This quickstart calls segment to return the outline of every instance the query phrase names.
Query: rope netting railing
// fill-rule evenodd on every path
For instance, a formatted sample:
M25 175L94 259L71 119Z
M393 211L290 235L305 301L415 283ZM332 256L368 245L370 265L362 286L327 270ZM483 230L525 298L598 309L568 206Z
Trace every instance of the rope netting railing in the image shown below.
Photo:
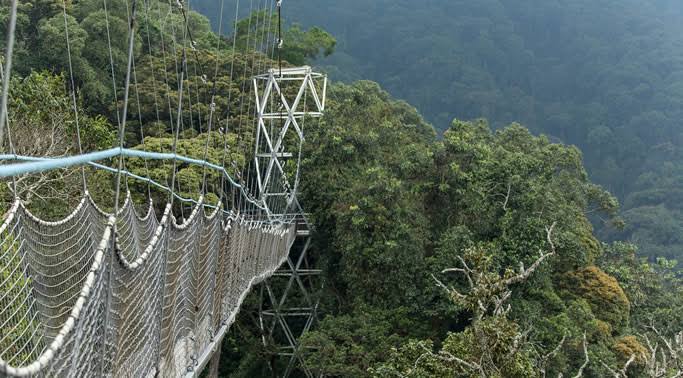
M200 203L183 223L179 224L170 212L170 203L159 221L151 206L144 216L137 215L129 195L116 217L100 210L87 194L72 214L60 221L46 222L33 215L17 199L0 229L0 333L0 375L15 377L32 376L115 376L120 377L181 376L193 371L202 355L209 353L218 337L234 320L242 301L253 285L270 276L285 259L293 238L290 227L275 226L227 216L217 209L208 213Z

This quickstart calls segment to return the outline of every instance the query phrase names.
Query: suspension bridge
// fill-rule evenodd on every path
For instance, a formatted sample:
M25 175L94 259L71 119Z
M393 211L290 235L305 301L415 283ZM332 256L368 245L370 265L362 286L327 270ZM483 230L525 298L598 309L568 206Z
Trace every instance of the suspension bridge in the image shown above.
M236 1L233 38L216 38L215 53L230 49L233 58L227 66L208 67L198 55L189 20L190 2L158 0L103 0L101 9L107 17L106 36L110 38L109 13L117 1L126 11L128 27L125 77L116 77L111 43L108 39L112 89L117 123L117 144L100 151L84 151L71 48L67 1L63 1L65 56L68 60L67 81L74 115L78 153L71 156L17 153L11 91L12 67L18 0L12 0L9 5L0 104L0 141L4 142L0 175L13 195L0 226L0 376L5 377L165 377L198 376L219 347L252 287L272 276L285 261L291 267L290 282L301 282L296 272L304 260L300 255L294 263L288 256L298 236L308 236L308 226L296 195L299 185L305 120L321 118L325 109L327 78L308 67L283 67L278 55L283 45L280 22L281 0L249 0L247 33L240 36L245 52L250 52L242 66L235 59L238 43L238 15L246 10ZM164 73L152 78L151 83L168 89L153 91L157 120L170 128L173 142L169 151L147 151L145 144L129 149L124 140L135 117L129 104L140 100L135 51L136 33L142 33L150 51L159 51ZM79 176L80 198L70 213L60 219L44 219L23 200L19 180L56 175L69 171ZM185 156L177 152L182 130L194 127L206 136L201 156ZM232 78L238 70L250 80L236 81L237 91L230 91L224 110L217 103L219 70ZM106 206L98 203L90 188L94 173L106 173L112 188ZM203 176L196 194L181 190L180 168L194 167ZM146 205L136 204L132 188L146 188ZM150 176L150 166L168 168L165 181ZM209 159L209 145L223 145L219 159ZM156 15L161 35L150 39L150 24ZM128 168L135 159L144 161L143 173ZM179 29L163 35L164 28L174 28L173 15L182 20ZM242 143L228 143L226 135L233 130ZM171 80L164 76L167 67L176 67ZM199 95L198 85L207 88L204 98ZM242 164L233 157L236 153L246 157ZM209 110L198 115L200 102ZM158 116L166 105L168 117ZM292 352L291 365L299 356Z

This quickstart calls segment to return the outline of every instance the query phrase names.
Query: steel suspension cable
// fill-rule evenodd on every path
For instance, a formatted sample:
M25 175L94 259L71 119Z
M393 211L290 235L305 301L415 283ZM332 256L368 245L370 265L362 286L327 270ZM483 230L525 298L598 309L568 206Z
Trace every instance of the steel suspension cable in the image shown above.
M258 51L257 49L259 37L260 11L256 11L256 21L254 43L252 70L246 79L250 81L259 68L256 68L258 64ZM252 174L251 175L253 160L248 158L248 161L246 175L247 188L252 188L249 190L254 191L253 179ZM253 207L248 202L248 213L254 220ZM249 117L251 114L251 99L247 103L247 109L246 113ZM247 145L244 150L245 157L248 156ZM246 93L251 93L252 86L248 84L249 91ZM255 197L253 193L250 193L251 197ZM254 128L252 135L257 131ZM261 9L260 5L257 9ZM251 98L251 95L246 98ZM264 14L265 19L265 11Z
M183 52L180 76L177 76L178 84L178 112L176 120L177 124L176 129L171 129L173 133L172 150L173 158L171 174L169 198L168 202L169 204L171 216L167 221L169 227L173 222L173 206L177 164L177 145L178 137L181 121L183 84L184 78L184 62L186 58L185 47L185 40L183 46ZM161 324L165 316L164 311L165 285L162 285L161 302L159 313L159 325L157 336L158 340L162 340L162 328ZM165 277L169 258L170 234L165 237L163 278ZM176 43L175 30L172 23L174 58L177 62L177 55L175 45ZM163 358L161 353L161 348L159 348L157 362L157 369L160 370ZM169 109L169 115L172 125L172 115L170 98L170 94L167 90L167 94ZM167 70L164 50L164 71L166 82L168 88ZM179 1L178 6L183 7ZM163 48L163 36L162 37L162 50ZM169 12L172 12L172 8L169 8ZM163 35L163 29L160 33ZM182 203L181 205L181 214L182 212ZM177 63L175 66L177 71Z
M240 93L238 122L237 131L237 149L246 159L246 155L243 146L242 125L243 111L245 92L245 79L243 76L242 81L242 85ZM247 57L247 47L249 43L251 32L251 26L253 6L253 0L250 0L246 42L244 50L244 56L245 60L244 67L242 72L245 77L246 75L249 60ZM248 188L244 182L244 169L246 165L246 160L241 170L243 172L236 172L238 179L243 185L248 193ZM238 214L245 210L241 208L245 205L240 196L238 203Z
M207 136L205 144L203 160L207 160L208 148L211 136L213 118L215 111L216 103L215 105L216 87L220 56L220 44L222 32L223 15L224 5L224 0L221 0L218 35L216 46L216 60L211 91L210 103L209 107L208 126ZM206 195L206 182L207 170L204 166L202 174L202 194Z
M230 77L228 93L225 128L223 134L223 151L221 163L221 166L225 167L226 159L228 152L227 134L228 134L230 124L232 91L235 58L236 54L237 25L239 12L239 6L240 0L236 0L233 38L232 49L231 53L232 57L230 67ZM232 209L235 210L235 193L234 186L231 187L231 199ZM221 184L221 190L220 197L222 201L225 192L225 186L226 180L222 177ZM234 165L234 160L232 160L231 165Z
M11 73L13 53L17 14L17 6L18 0L12 0L11 3L8 29L6 43L6 48L2 88L2 96L0 100L0 147L4 142L4 130L8 107L7 104L9 88L9 84L11 79Z
M173 193L176 178L177 162L177 146L182 120L182 114L183 94L184 92L183 87L187 64L186 41L187 33L187 29L185 26L183 34L183 43L180 75L178 83L178 105L176 119L176 126L172 146L172 152L174 157L173 162L171 185L171 192ZM171 193L171 198L169 202L173 205L173 197ZM182 3L179 3L179 7L183 7Z
M278 65L279 75L281 78L282 74L281 60L279 56L279 53L282 41L281 32L281 0L277 0L275 3L275 7L277 8L277 19L278 23L277 28L278 32L277 39L276 43L273 44L271 55L271 60L273 60L274 51L277 47L278 51ZM274 120L269 118L268 122L270 127L270 135L274 135L273 132L273 126ZM271 95L268 100L269 100L271 104L270 106L272 110L273 104L273 96ZM270 210L276 210L276 213L279 213L278 208L278 203L275 203L275 208ZM266 45L266 50L263 54L268 54L268 48ZM280 118L284 118L282 116L281 105L280 108ZM264 202L269 200L264 195ZM272 151L271 154L277 154L277 151ZM270 19L272 20L272 7L271 10L271 15ZM270 36L270 25L269 27L268 33ZM260 190L267 191L265 187ZM257 128L261 126L257 124ZM262 185L266 185L265 181Z
M268 48L267 49L270 32L272 25L273 5L273 1L268 2L264 0L264 9L268 9L268 11L264 11L264 30L260 38L260 47L256 48L257 42L255 40L255 49L258 53L254 58L258 61L256 74L260 74L263 68L262 67L266 65L267 54ZM259 110L255 106L254 113L254 121L253 138L255 142L260 127L258 117ZM257 193L258 187L257 183L259 172L257 171L253 174L251 186L256 189L254 193L256 195L267 204L267 199L261 196ZM257 151L258 147L255 144L254 152L255 156L253 157L257 158ZM269 26L265 27L267 17ZM253 88L257 96L257 89ZM254 171L258 168L254 165ZM253 159L250 159L250 164L252 163Z
M146 37L148 48L152 87L154 106L157 123L161 124L159 106L157 96L156 77L153 56L154 58L154 53L152 49L149 27L149 0L144 0L144 14ZM142 118L141 117L141 109L138 88L137 74L136 70L135 61L133 61L133 70L136 92L136 97L139 117L141 137L141 142L144 149L145 143L145 136ZM149 167L147 159L144 159L147 175L151 180ZM147 183L148 195L151 202L151 186L149 182Z
M146 148L145 143L145 133L143 125L142 112L138 85L137 74L136 70L135 59L133 59L133 76L135 92L136 101L138 113L138 120L140 129L141 143L144 149ZM143 159L144 164L147 178L151 180L149 165L147 159ZM148 181L147 188L148 198L152 199L151 198L151 185ZM156 93L154 93L155 99L155 106L156 104Z
M161 1L157 1L157 8L161 24L159 31L163 68L163 75L165 88L166 100L168 108L169 125L172 136L174 133L174 121L173 110L171 102L170 86L168 76L168 66L166 57L167 55L165 43L164 32L169 17L172 13L172 7L169 3L169 7L165 17L162 18ZM168 187L172 188L174 183L175 177L170 174L167 174ZM172 39L173 41L173 50L175 55L175 32ZM177 62L175 65L176 73L177 75ZM173 197L172 190L169 195ZM174 60L178 60L177 59L174 55ZM176 80L179 78L176 74Z
M132 74L135 93L138 120L141 138L141 144L145 150L145 135L143 127L143 121L137 76L135 57L133 54L132 63ZM146 184L147 189L148 199L151 200L151 183L148 181L151 180L149 165L147 159L143 159L146 175L148 180ZM129 4L126 0L126 10L129 17L130 17ZM129 191L128 182L128 176L126 176L126 190ZM143 0L143 5L146 11L146 4L147 0ZM154 93L155 99L156 102L156 93ZM147 21L146 17L144 21ZM125 166L125 160L124 162L124 168Z
M171 198L173 198L174 189L176 184L177 159L175 158L177 151L177 145L180 131L184 124L182 114L183 86L185 77L186 61L187 27L183 24L183 44L181 60L179 68L178 60L177 37L175 25L171 17L170 25L172 36L172 41L173 55L176 73L176 78L178 85L178 104L176 118L176 125L171 126L173 137L172 147L174 159L173 158L171 177ZM176 5L181 13L184 6L181 0L176 0ZM184 220L184 204L181 202L180 207L181 216ZM168 16L173 15L171 1L169 0L169 11ZM177 181L178 191L182 191L179 180ZM169 103L170 101L170 92L169 94ZM171 206L173 204L171 199Z
M13 143L10 124L9 116L7 112L7 105L3 103L3 109L7 115L5 121L7 128L7 136L9 147L9 152L14 155L16 155L16 151ZM16 176L12 176L12 189L15 201L19 196L17 188L17 181ZM0 80L4 82L5 74L3 70L2 63L0 63ZM0 139L0 144L3 142Z
M77 135L77 141L79 153L82 154L83 152L81 140L81 136L76 96L76 90L74 78L70 43L68 23L66 8L66 0L62 0L63 10L63 16L64 20L66 41L69 72L70 76L71 92ZM87 191L87 187L85 175L85 168L81 166L82 184L82 189L84 193Z
M145 21L146 36L150 58L149 60L150 64L150 69L152 81L153 91L153 96L155 109L156 119L160 124L160 114L157 96L156 77L154 66L154 62L152 58L155 55L152 49L150 32L149 27L149 0L144 0L145 7L144 11Z
M124 140L127 118L130 83L132 71L132 64L134 51L135 31L136 8L137 0L132 0L132 7L129 22L129 33L128 58L124 94L124 100L121 121L121 125L119 128L119 148L123 150L124 144ZM115 205L115 214L118 213L119 206L120 190L121 172L123 168L123 155L120 155L118 169L116 184Z
M249 76L249 80L255 75L261 72L262 66L264 64L265 54L260 52L259 43L262 48L264 41L264 37L270 31L265 28L266 22L266 18L273 15L268 13L267 8L272 11L272 7L267 6L267 0L263 0L263 6L258 8L264 10L257 12L257 19L255 31L253 64L252 68L256 67ZM252 197L259 200L264 200L264 198L259 198L255 195L258 188L256 184L258 172L251 172L256 169L255 164L252 169L253 159L249 159L247 174L247 181L250 185L253 192ZM255 142L256 139L257 130L258 124L258 109L254 105L254 124L255 126L252 130L252 137ZM256 207L250 204L250 213L252 213L252 218L255 219L257 215ZM259 13L263 13L263 25L259 27ZM251 115L251 100L247 104L247 114ZM249 88L250 88L249 93L253 89L256 96L256 88L250 85ZM259 36L260 29L263 29L261 36Z
M177 0L179 12L182 17L183 43L182 57L180 61L180 70L183 92L186 88L188 94L185 98L184 94L178 98L179 104L187 98L189 109L189 117L190 129L194 130L192 111L191 92L190 87L191 83L188 65L188 59L185 48L187 43L188 37L190 42L190 48L194 49L192 39L189 35L191 31L188 25L188 20L185 14L185 5L184 0ZM177 114L176 119L180 122L174 142L177 144L180 139L180 135L185 135L185 114L184 110ZM181 202L180 207L181 219L185 222L185 203ZM176 176L178 191L182 192L180 177ZM176 30L175 23L171 23L171 27L175 36ZM177 49L174 57L177 65ZM174 51L176 48L175 43L177 42L174 37ZM187 79L187 87L185 87L185 79ZM176 172L177 175L177 168L175 168ZM190 208L190 213L193 211ZM173 148L177 149L177 146Z
M282 38L282 0L277 0L278 22L278 41L277 45L278 57L278 64L280 78L282 75L282 62L281 51L284 42Z
M107 0L103 0L103 7L105 15L105 27L106 31L108 48L110 64L112 81L113 95L113 102L116 109L118 108L118 97L115 72L112 49L110 28L109 15L107 3ZM121 121L118 109L115 113L117 122L117 129L120 128Z

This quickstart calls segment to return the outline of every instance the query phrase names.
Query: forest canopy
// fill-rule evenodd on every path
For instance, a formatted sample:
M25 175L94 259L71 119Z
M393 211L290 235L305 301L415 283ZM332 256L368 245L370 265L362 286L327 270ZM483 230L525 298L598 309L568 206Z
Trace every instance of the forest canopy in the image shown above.
M522 2L514 0L428 0L417 2L409 0L321 0L313 3L305 0L288 0L282 12L287 21L305 26L323 25L337 40L335 55L315 61L335 79L347 82L362 79L374 80L393 95L414 105L439 132L446 130L454 118L465 119L487 118L495 130L515 121L558 142L578 145L583 151L585 164L592 180L608 189L620 199L626 227L620 230L604 227L595 219L599 235L608 240L629 240L638 245L640 254L655 259L660 256L679 258L683 253L683 210L681 203L683 129L679 126L683 115L683 3L677 0L571 1L535 0ZM217 23L214 0L196 0L196 8ZM235 0L225 3L230 10Z

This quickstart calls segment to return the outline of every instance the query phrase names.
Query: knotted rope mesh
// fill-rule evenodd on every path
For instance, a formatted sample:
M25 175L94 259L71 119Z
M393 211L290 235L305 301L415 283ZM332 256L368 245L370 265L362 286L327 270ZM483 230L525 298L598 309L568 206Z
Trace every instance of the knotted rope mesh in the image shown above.
M129 196L115 217L100 210L87 194L69 216L58 222L46 222L31 214L20 201L15 201L0 229L0 376L90 377L95 376L137 377L154 376L173 377L182 376L194 368L199 357L209 350L219 329L232 323L244 297L253 285L269 276L285 259L295 233L289 226L275 226L235 217L217 209L208 214L201 202L181 225L171 214L169 204L159 221L151 205L144 216L138 215Z

